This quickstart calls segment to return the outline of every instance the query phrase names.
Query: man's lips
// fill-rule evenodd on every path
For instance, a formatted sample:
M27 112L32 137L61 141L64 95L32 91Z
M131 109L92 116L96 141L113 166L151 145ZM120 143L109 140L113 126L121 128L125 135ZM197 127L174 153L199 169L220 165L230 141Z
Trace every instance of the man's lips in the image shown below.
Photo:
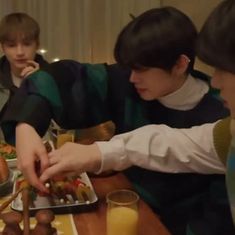
M27 62L27 60L25 59L16 59L15 61L18 63L22 63L23 65L23 63L26 64Z
M135 87L138 93L141 93L146 91L146 89L145 88L141 88Z

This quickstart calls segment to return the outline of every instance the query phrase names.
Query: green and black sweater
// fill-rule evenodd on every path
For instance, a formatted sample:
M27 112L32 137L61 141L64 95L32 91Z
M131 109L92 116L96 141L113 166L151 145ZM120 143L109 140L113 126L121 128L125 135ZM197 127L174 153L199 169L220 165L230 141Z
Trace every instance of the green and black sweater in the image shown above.
M118 65L96 64L98 65L83 64L73 61L65 60L51 64L46 68L31 75L24 83L12 102L4 118L4 126L18 122L26 122L34 126L41 136L46 133L51 117L61 126L68 129L77 129L90 127L104 122L109 120L113 121L116 127L116 134L123 133L147 124L165 124L172 127L179 128L185 128L210 122L213 122L228 115L228 110L224 108L221 102L210 92L204 96L195 108L185 111L177 110L173 110L164 106L159 101L144 101L139 97L129 79L130 71L119 67ZM11 132L9 137L12 137L13 132ZM19 107L17 110L13 107Z

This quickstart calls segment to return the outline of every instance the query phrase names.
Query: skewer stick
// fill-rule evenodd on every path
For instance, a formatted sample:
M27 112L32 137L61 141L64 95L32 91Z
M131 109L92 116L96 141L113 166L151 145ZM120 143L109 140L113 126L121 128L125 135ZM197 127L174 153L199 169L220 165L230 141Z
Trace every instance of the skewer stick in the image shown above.
M23 235L28 235L30 234L30 230L29 213L29 188L27 187L25 188L23 188L22 194L23 210L23 222L24 230Z
M0 213L14 200L23 189L24 188L19 188L11 197L0 206Z

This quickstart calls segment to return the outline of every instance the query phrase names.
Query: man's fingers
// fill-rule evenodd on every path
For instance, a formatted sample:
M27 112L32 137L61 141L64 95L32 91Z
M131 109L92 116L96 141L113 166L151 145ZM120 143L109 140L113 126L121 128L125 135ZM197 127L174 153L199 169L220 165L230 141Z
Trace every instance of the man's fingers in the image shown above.
M36 71L37 69L34 68L30 66L25 68L24 68L21 73L21 77L25 78L31 74L32 73Z
M37 62L30 60L28 62L27 60L27 65L21 72L21 77L25 78L26 77L30 75L32 73L38 70L39 68L39 64Z
M38 156L40 160L40 172L42 173L45 169L49 167L49 161L48 156L46 150L44 151L46 152L44 152Z
M24 171L24 177L29 180L30 185L31 185L39 190L43 192L48 192L48 190L39 179L35 172L33 167L29 167L28 169Z
M56 164L52 166L51 166L44 171L40 177L40 181L42 182L46 182L49 179L56 175L56 173L61 172L61 168L60 164Z
M39 63L36 62L32 60L28 60L27 62L27 66L25 67L33 67L35 69L39 69Z

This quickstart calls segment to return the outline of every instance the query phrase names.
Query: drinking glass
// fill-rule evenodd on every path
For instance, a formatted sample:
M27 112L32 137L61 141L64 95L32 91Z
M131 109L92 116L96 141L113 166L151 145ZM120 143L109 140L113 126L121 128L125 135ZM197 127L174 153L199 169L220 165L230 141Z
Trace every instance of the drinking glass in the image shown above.
M139 216L138 213L138 205L139 197L134 191L123 189L114 191L108 193L106 198L107 200L107 210L106 223L107 235L137 235L138 221Z
M57 148L61 147L64 143L69 142L74 142L75 134L75 130L69 130L58 128L50 130L51 133L50 134L51 137L49 138L53 141L55 148Z

